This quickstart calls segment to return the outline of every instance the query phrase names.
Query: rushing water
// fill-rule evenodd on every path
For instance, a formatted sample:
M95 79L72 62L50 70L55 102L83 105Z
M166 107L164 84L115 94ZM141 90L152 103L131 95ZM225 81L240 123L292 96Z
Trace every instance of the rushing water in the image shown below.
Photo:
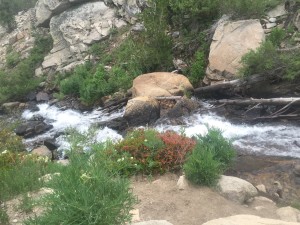
M205 114L194 114L184 119L185 125L178 126L163 124L155 127L160 131L167 130L173 130L177 132L184 131L187 136L204 135L209 127L214 127L220 129L223 133L224 137L232 139L234 145L237 149L251 153L255 153L267 155L288 156L300 158L300 127L288 125L256 124L257 125L242 124L236 125L221 117L211 113ZM95 123L101 121L108 121L114 118L120 117L124 114L124 109L109 115L103 113L99 110L95 110L89 113L80 113L73 110L67 110L63 111L56 107L45 104L38 105L40 110L36 112L25 111L22 116L26 119L30 119L34 116L39 115L45 118L45 122L52 124L54 128L50 131L38 137L26 140L27 143L34 142L39 138L52 137L58 132L62 132L69 128L75 128L81 132L86 132ZM114 140L118 140L123 137L114 130L107 128L98 129L95 135L95 140L100 142L109 139ZM59 138L58 141L62 148L67 148L68 145L63 138Z

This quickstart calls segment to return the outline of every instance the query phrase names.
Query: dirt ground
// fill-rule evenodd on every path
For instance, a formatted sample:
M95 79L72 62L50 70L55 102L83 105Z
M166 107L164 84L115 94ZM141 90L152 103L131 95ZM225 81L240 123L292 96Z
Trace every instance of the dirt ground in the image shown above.
M133 192L138 197L139 201L135 208L139 210L139 215L140 221L155 220L166 220L176 225L200 225L210 220L218 218L241 214L247 214L260 216L266 218L270 218L279 219L276 213L277 207L274 202L269 201L262 197L255 200L247 205L241 205L226 199L219 194L215 189L211 188L195 186L190 184L183 190L178 190L177 183L180 174L173 174L169 173L164 175L153 177L139 176L131 178ZM297 183L293 174L293 169L295 165L300 163L300 159L287 159L275 157L249 156L239 156L233 168L227 175L231 175L243 178L255 185L260 184L264 184L268 190L275 180L280 181L283 187L283 196L288 200L292 198L299 200L299 196L300 184ZM18 206L21 198L17 198L5 203L11 224L21 225L23 220L31 216L18 210ZM45 191L30 194L33 198L41 196ZM43 210L39 208L34 208L34 214L40 214ZM282 201L279 205L283 206Z
M146 178L136 178L133 181L133 191L138 197L140 201L136 208L139 209L140 221L153 220L166 220L176 225L199 225L213 219L240 214L248 214L255 215L267 218L279 219L275 212L277 208L274 204L267 201L256 201L256 200L249 205L241 205L228 200L218 194L215 190L205 187L201 187L190 185L184 190L178 190L177 185L178 176L174 174L167 174L150 181Z

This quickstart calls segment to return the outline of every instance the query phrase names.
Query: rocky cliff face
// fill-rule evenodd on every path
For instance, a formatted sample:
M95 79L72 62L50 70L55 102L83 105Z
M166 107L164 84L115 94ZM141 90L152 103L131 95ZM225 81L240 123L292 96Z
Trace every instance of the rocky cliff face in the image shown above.
M10 46L12 52L13 51L19 53L21 57L26 57L33 46L34 42L34 37L32 36L32 32L34 17L35 17L34 13L34 9L32 9L25 12L20 12L15 18L17 26L15 30L11 33L7 33L6 29L0 26L0 68L4 67L6 63L6 55L8 47Z
M40 75L43 73L52 73L60 71L68 71L74 68L76 65L84 63L88 56L87 50L93 43L98 42L108 37L113 29L117 29L128 24L134 24L136 20L137 15L146 4L144 0L100 0L96 1L78 0L38 0L34 9L19 13L16 17L17 29L9 34L2 28L0 30L0 67L5 66L5 62L7 47L11 46L14 51L19 52L22 58L27 56L34 43L34 38L32 34L33 29L38 32L43 31L50 32L53 40L53 48L45 58L41 68L36 69L36 75Z

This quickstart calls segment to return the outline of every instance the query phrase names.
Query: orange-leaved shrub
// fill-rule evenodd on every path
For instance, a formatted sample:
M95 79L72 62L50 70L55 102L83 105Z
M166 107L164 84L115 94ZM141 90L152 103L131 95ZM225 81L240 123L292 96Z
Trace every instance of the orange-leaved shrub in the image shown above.
M169 131L162 133L149 129L138 129L128 134L124 139L114 146L120 158L114 160L120 163L124 161L128 162L125 166L132 168L132 166L126 165L131 162L134 164L135 172L140 172L149 174L161 172L177 170L183 165L185 158L186 154L192 150L196 143L193 139L180 135L174 132ZM130 158L131 160L125 160ZM122 157L125 155L126 157Z

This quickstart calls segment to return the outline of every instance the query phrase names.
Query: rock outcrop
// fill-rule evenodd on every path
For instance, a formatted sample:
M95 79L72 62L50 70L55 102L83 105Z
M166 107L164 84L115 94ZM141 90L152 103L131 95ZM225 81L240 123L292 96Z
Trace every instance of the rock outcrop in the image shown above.
M30 50L33 48L35 39L32 35L32 32L34 24L34 9L31 9L27 11L19 12L15 17L16 25L16 29L9 33L4 28L0 26L0 68L3 68L6 64L6 57L8 52L14 52L19 54L20 58L26 58L29 54ZM43 29L38 29L34 32L38 33L42 33ZM6 50L11 49L8 51Z
M160 116L160 108L158 103L154 98L143 96L139 97L137 97L130 100L128 102L126 106L124 117L127 122L130 126L137 126L146 124L150 124L156 121Z
M165 96L163 97L172 96L183 96L187 92L193 92L193 87L189 81L187 77L179 74L163 72L154 72L156 73L143 74L134 79L133 83L132 92L133 97L144 96L157 97Z
M66 71L70 70L76 66L85 62L84 58L86 57L88 49L90 45L103 39L107 38L113 28L119 28L127 24L125 21L116 17L116 10L107 6L104 2L90 2L69 9L56 16L52 17L50 21L50 32L53 39L53 48L48 56L46 56L41 69L50 71Z
M257 216L249 215L238 215L234 216L223 218L212 220L203 224L204 225L256 225L260 224L269 225L300 225L299 223L291 222L287 222L279 220L270 219L262 218Z
M223 174L220 179L217 186L218 186L220 194L229 199L236 202L243 204L258 194L257 189L250 183L249 182L236 177L228 176L224 176Z
M228 21L224 21L219 24L215 31L212 42L210 47L209 62L206 73L205 83L209 84L230 79L237 75L238 70L241 66L240 61L243 55L247 53L249 50L258 48L265 38L265 34L259 20L243 20L232 22Z

